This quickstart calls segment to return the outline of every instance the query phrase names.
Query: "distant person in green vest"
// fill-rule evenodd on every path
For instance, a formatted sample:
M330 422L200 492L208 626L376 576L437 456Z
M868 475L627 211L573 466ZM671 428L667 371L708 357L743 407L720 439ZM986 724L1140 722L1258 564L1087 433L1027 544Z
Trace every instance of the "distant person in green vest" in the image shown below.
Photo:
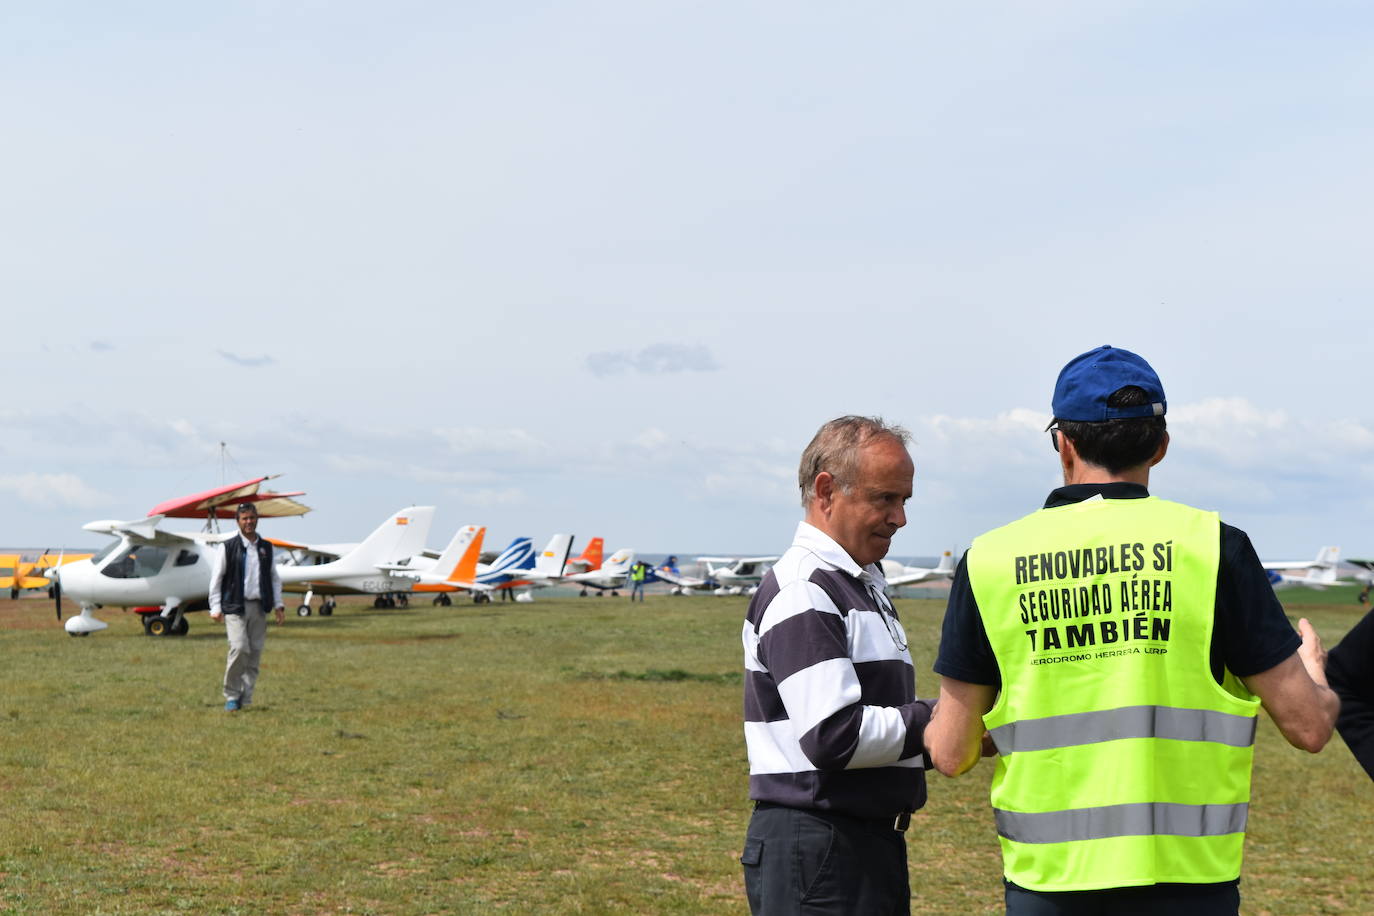
M642 561L637 561L631 568L630 577L632 585L632 589L630 597L632 601L637 597L639 601L644 602L644 588L647 576L648 565Z
M937 769L956 776L977 764L986 731L998 754L990 797L1003 855L1008 914L1236 914L1258 707L1262 704L1289 743L1315 754L1331 736L1340 701L1325 682L1323 645L1305 618L1293 632L1247 536L1209 512L1156 498L1147 491L1150 472L1169 448L1163 384L1145 359L1129 351L1103 346L1070 360L1057 379L1050 432L1065 484L1051 493L1043 509L976 539L955 571L935 669L942 677L940 698L925 740Z

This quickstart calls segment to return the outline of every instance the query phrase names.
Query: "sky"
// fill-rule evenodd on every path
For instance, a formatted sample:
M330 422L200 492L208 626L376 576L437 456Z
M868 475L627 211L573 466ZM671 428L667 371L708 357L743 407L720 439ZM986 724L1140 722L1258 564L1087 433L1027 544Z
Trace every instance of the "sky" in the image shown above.
M0 296L9 330L0 434L0 544L31 547L100 546L84 522L142 517L159 501L267 473L316 511L263 524L266 534L308 541L356 541L402 505L438 506L431 544L440 548L461 524L486 524L490 543L563 531L649 552L781 553L798 521L797 459L820 423L843 413L878 415L912 430L916 490L892 554L929 557L1037 508L1059 477L1045 429L1056 372L1071 356L1105 343L1144 354L1165 381L1172 448L1150 480L1154 494L1219 511L1270 559L1309 558L1328 543L1350 556L1374 556L1374 348L1369 220L1374 212L1374 9L1358 2L1043 2L1038 4L695 2L156 2L7 4L0 12L0 88L7 130L0 152Z

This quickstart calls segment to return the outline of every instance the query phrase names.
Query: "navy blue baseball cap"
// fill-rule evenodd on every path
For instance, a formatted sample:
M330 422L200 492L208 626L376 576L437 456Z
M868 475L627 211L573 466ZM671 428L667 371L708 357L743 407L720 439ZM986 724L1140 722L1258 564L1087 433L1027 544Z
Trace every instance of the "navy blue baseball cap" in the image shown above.
M1161 416L1166 413L1167 404L1162 384L1152 367L1140 356L1130 351L1109 346L1102 346L1075 357L1061 370L1056 383L1052 403L1054 419L1084 422L1099 422L1113 419ZM1125 385L1140 387L1148 397L1148 404L1128 407L1108 407L1108 398Z

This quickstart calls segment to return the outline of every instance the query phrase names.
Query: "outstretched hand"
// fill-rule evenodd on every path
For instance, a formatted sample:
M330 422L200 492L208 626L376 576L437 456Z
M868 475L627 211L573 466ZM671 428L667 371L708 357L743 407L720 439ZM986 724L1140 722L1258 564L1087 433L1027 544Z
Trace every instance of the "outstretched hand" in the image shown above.
M1327 654L1317 633L1307 618L1301 618L1297 627L1302 641L1297 653L1309 675L1315 683L1325 686L1327 682L1325 672Z

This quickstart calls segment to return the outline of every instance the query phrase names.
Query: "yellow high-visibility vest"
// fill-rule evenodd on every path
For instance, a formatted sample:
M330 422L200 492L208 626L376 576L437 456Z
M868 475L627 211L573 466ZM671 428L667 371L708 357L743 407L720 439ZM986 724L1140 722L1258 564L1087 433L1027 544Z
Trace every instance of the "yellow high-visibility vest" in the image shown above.
M1218 515L1150 497L1135 499L1098 499L1042 510L975 539L966 559L970 584L1003 679L1000 695L984 721L999 749L991 795L1008 880L1032 890L1061 891L1137 886L1163 882L1210 883L1240 877L1258 701L1233 674L1219 685L1209 669L1220 536Z

